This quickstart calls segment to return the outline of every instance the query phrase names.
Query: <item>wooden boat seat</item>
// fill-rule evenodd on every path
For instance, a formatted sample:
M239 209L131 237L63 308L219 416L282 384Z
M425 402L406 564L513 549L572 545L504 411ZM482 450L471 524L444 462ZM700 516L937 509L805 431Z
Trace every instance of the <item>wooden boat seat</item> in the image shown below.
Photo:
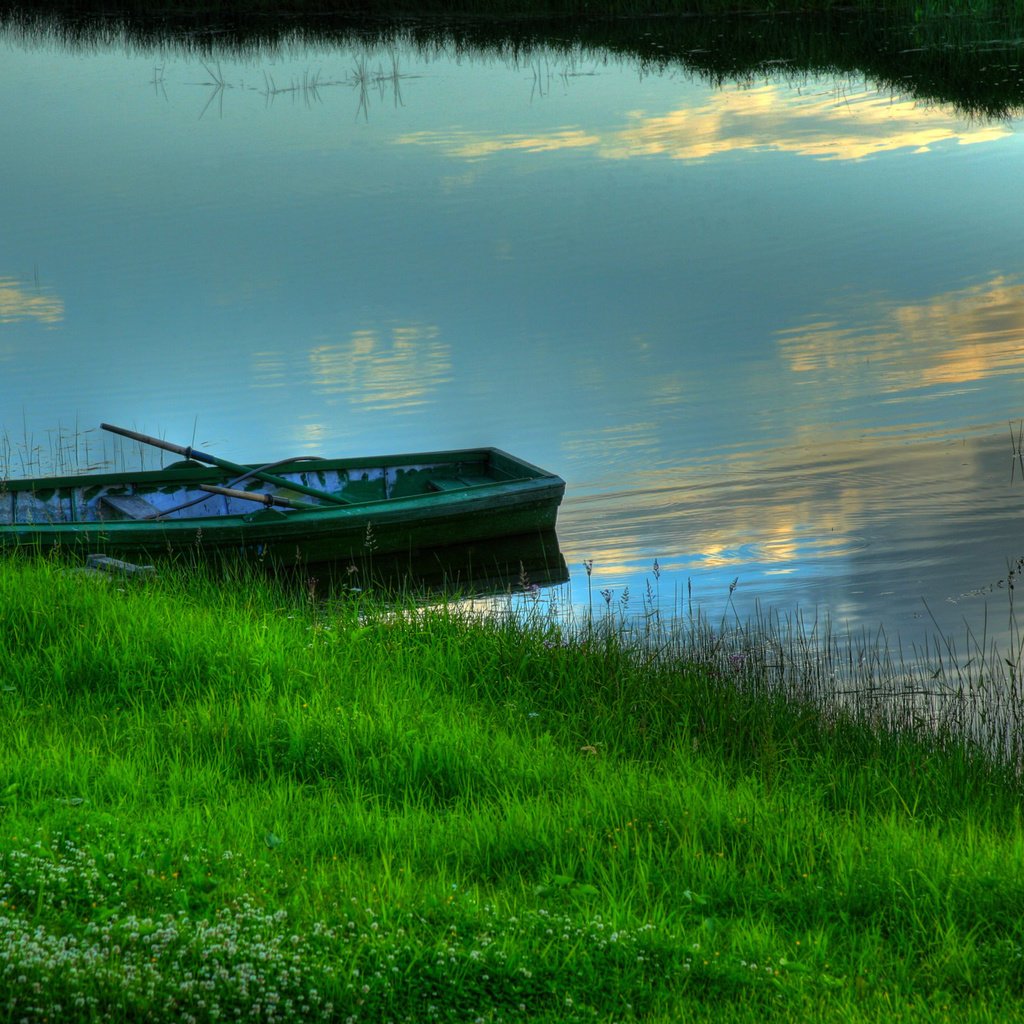
M466 475L455 478L431 478L427 480L427 488L432 491L439 492L462 490L468 487L491 483L495 482L486 476L470 476Z
M159 515L160 510L148 501L137 495L118 495L106 494L100 500L100 505L117 513L123 518L137 520L142 520L152 516Z
M433 478L427 480L427 487L432 491L439 492L464 489L465 483L459 479L445 478Z

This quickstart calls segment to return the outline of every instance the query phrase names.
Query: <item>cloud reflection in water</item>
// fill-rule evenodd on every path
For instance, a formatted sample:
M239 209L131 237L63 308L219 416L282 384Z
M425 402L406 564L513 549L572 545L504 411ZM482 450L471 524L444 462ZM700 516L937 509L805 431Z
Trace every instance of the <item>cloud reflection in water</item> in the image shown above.
M962 145L988 143L1013 135L1007 124L966 123L941 106L924 106L916 101L884 95L872 89L804 93L788 84L772 83L746 88L735 86L708 93L703 102L656 114L642 109L628 112L626 126L600 129L568 124L539 134L491 133L460 128L405 133L394 139L397 144L438 147L451 157L474 161L504 153L540 154L572 149L588 149L609 160L662 156L690 162L750 150L783 152L823 160L859 160L898 150L924 153L936 145L953 142Z

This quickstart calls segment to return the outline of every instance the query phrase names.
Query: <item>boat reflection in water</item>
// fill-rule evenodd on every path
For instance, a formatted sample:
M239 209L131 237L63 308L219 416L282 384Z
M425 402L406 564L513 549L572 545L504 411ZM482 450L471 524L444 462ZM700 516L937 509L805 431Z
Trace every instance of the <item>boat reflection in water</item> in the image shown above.
M388 594L399 593L434 595L445 593L463 597L535 592L540 588L556 586L569 582L569 571L554 531L548 530L490 541L483 541L408 552L400 555L370 553L354 559L311 565L304 569L311 587L331 593L359 588Z

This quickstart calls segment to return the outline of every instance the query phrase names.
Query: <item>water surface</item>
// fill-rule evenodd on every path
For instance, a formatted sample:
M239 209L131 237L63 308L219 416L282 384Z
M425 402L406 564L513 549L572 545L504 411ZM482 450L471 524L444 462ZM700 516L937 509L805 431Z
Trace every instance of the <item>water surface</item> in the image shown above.
M1018 123L964 118L852 79L777 76L718 88L677 67L656 73L598 51L527 54L516 60L408 46L377 50L300 46L220 59L118 46L71 49L9 35L0 40L0 181L0 417L8 472L21 476L77 434L87 463L110 454L92 427L109 420L245 461L314 453L337 456L495 444L563 475L569 485L558 531L579 604L606 589L613 604L640 603L659 561L658 600L668 608L697 602L711 614L826 614L853 631L879 629L912 644L934 631L1003 630L1007 568L1020 557L1021 476L1011 482L1011 425L1019 420L1024 355L1024 212L1018 178L1023 154Z

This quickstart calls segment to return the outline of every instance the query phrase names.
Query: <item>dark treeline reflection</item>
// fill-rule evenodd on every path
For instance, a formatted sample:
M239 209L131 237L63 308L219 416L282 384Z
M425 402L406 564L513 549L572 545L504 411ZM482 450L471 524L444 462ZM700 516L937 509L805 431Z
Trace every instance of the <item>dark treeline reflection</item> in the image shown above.
M1010 118L1024 111L1024 22L963 15L918 22L860 15L813 15L735 16L727 18L667 17L632 20L494 20L459 23L436 20L376 21L331 15L298 18L264 10L257 13L146 13L145 5L112 2L101 5L87 3L0 5L0 24L29 44L42 39L72 47L98 48L111 44L160 49L172 48L205 54L242 53L306 45L376 45L402 42L423 48L527 59L534 50L571 52L578 49L598 49L639 63L645 71L684 69L716 83L756 81L769 75L861 74L893 92L930 102L950 103L965 115L989 118Z

